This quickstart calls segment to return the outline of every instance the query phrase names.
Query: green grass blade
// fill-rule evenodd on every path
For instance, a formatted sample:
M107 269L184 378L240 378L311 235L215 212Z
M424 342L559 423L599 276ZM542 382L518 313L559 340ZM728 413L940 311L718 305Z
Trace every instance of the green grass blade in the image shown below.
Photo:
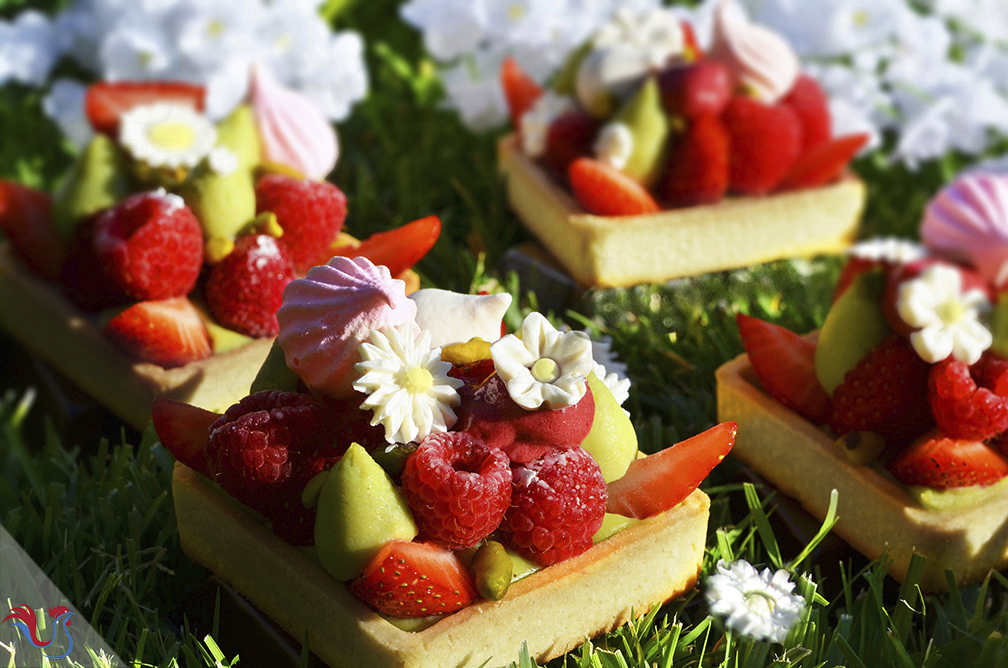
M750 483L745 483L744 488L745 497L756 529L764 545L768 558L775 569L783 568L783 563L777 541L754 485Z

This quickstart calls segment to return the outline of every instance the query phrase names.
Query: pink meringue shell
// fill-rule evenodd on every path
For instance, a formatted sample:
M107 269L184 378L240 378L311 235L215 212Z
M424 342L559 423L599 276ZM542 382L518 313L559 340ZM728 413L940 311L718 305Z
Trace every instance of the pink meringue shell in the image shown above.
M940 191L926 208L921 227L921 234L924 244L933 251L970 264L998 290L1008 288L1008 174L998 174L978 172L964 174Z
M290 166L310 178L317 180L323 180L336 165L339 153L338 139L333 125L310 99L299 93L282 85L265 68L255 67L252 74L249 98L261 140L264 159Z
M799 62L797 56L783 37L767 28L750 22L730 12L730 0L719 3L714 14L713 41L707 57L721 62L728 68L735 81L756 98L769 104L776 102L790 91L799 73Z
M351 384L360 376L353 365L361 361L358 348L369 336L371 330L389 326L410 325L417 335L416 303L405 296L405 281L392 279L387 267L374 265L365 257L350 258L335 256L325 265L313 267L304 278L292 281L284 291L282 304L277 313L279 328L278 340L288 365L312 389L334 398L350 397L354 391Z

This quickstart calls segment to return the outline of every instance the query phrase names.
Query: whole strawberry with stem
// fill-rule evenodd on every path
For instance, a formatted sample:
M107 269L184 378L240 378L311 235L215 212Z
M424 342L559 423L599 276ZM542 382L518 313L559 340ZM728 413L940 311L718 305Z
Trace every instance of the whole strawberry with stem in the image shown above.
M282 302L283 289L295 278L294 265L285 247L267 234L254 234L242 237L237 241L232 252L211 269L206 286L206 300L214 316L221 325L252 337L276 336L279 331L276 313Z

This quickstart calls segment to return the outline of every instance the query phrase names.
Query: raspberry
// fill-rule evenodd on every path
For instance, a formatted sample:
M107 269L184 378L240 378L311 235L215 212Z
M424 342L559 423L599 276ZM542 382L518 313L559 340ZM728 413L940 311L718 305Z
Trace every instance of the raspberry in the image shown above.
M302 274L314 265L316 260L329 247L340 231L346 216L346 197L340 189L331 183L294 178L281 174L270 174L259 180L255 189L257 214L269 211L273 212L284 231L279 243L286 248L294 264L296 271Z
M252 337L275 337L279 331L276 313L282 302L282 291L295 277L293 264L287 252L273 237L263 234L243 236L237 242L233 251L211 270L206 288L206 298L213 315L221 325Z
M435 543L454 550L464 549L475 544L493 532L500 523L511 500L511 473L508 459L503 451L489 448L483 441L464 432L433 433L421 442L416 452L407 459L402 475L402 487L419 528L421 535Z
M316 474L332 466L345 451L332 445L331 428L324 408L308 395L275 391L264 391L249 396L232 406L211 427L206 453L208 470L225 491L272 521L274 533L293 544L309 544L313 542L315 510L305 508L299 499L306 483Z
M1008 371L1003 370L998 374L999 362L987 362L985 358L972 367L963 362L950 358L933 365L929 377L929 402L939 428L948 436L955 439L983 441L1008 430L1008 394L1002 396L991 389L999 380L1002 387L1008 384Z
M203 264L203 230L192 212L177 195L167 195L162 190L134 194L100 215L95 224L93 240L94 251L105 275L113 287L137 301L159 300L186 295L193 289Z
M605 513L606 485L597 463L587 452L577 445L569 449L556 450L530 463L512 467L512 497L511 504L500 527L504 541L521 554L545 566L565 560L589 549L592 544L592 538L601 525Z

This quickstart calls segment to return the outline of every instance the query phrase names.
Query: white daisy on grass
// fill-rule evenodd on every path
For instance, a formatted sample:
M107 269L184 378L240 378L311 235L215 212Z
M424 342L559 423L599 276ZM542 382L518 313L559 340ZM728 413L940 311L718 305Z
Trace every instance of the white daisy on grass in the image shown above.
M423 330L417 340L411 326L403 326L371 331L370 342L364 342L358 347L362 360L354 368L363 375L353 383L354 389L369 396L359 407L363 410L373 409L372 425L383 424L387 442L404 444L419 441L434 432L446 432L458 420L454 410L462 402L457 390L463 384L461 380L447 376L452 364L442 361L440 348L431 348L429 332Z
M985 350L992 346L993 335L979 320L980 314L990 309L990 304L982 290L975 288L964 291L962 274L956 268L939 263L926 268L917 278L906 281L900 285L897 298L897 313L907 324L921 329L910 334L910 341L914 349L923 360L929 363L936 363L952 356L957 360L971 365L977 362Z
M535 410L544 405L551 410L575 405L586 393L586 378L593 369L591 340L585 332L560 332L539 312L531 312L525 319L522 326L522 336L507 335L492 344L490 349L496 371L506 383L509 395L514 402L526 410Z
M711 612L724 617L726 627L756 640L783 642L789 631L804 611L805 600L792 592L796 584L790 581L788 572L782 569L773 574L768 568L759 573L748 561L740 560L728 564L722 559L717 565L718 572L706 580L706 596Z

